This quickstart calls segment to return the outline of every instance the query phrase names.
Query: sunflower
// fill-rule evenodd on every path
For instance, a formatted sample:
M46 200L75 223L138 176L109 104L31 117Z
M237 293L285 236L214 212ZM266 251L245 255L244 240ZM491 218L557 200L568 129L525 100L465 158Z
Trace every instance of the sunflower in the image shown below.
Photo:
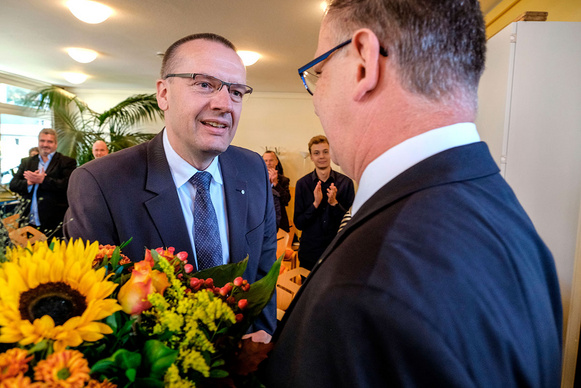
M86 382L88 382L90 378L89 374L90 370L88 363L81 352L74 350L65 350L60 352L54 353L38 363L35 369L35 380L45 383L50 387L69 388L79 388L84 387Z
M83 341L96 341L113 332L108 325L98 322L121 309L116 300L109 297L117 285L107 280L104 267L97 270L92 269L92 264L98 249L98 242L85 245L80 239L75 242L66 243L53 240L51 249L48 242L37 242L32 248L29 244L26 248L18 247L7 252L8 261L0 265L0 342L9 343L18 342L22 345L35 344L46 339L53 340L55 352L63 350L68 346L73 347L79 346Z

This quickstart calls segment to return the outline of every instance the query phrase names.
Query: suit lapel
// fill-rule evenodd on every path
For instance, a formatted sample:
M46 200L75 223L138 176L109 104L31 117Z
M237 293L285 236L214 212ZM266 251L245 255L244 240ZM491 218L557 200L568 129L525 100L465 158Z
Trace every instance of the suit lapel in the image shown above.
M435 186L474 179L498 173L499 169L490 155L487 145L482 142L457 147L444 151L424 160L408 169L386 184L369 199L363 205L343 229L337 235L325 251L297 293L279 325L280 330L284 325L288 316L311 279L322 264L350 233L375 214L399 200L416 192Z
M189 252L194 253L192 248L179 199L163 147L163 131L148 143L147 150L147 167L146 190L157 195L144 202L153 223L158 232L165 247L173 246L176 247L189 247Z
M219 156L220 167L224 184L224 191L228 223L228 227L230 258L230 262L238 262L244 259L248 253L246 241L246 227L248 204L247 181L243 179L239 176L239 170L229 148Z

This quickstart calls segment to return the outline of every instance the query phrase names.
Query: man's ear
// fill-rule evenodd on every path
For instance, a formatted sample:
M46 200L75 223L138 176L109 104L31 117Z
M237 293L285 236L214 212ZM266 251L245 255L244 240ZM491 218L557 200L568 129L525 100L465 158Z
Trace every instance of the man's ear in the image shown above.
M356 31L352 38L352 44L356 53L357 68L356 73L356 84L353 97L357 102L363 98L377 87L379 82L381 69L380 62L380 44L378 39L374 32L369 29L364 28Z
M156 96L158 104L158 105L163 111L167 110L169 106L167 98L167 92L168 94L167 85L168 80L163 80L159 79L156 84L157 91Z

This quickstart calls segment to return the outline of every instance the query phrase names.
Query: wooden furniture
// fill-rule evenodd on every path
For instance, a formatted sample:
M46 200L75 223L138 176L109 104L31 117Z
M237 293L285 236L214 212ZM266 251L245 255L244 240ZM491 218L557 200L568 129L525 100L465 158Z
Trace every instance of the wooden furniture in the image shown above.
M311 271L301 267L297 267L280 274L277 283L277 319L281 319L289 305L301 286L302 281L301 277L307 277Z
M28 243L33 244L39 241L46 241L47 237L43 233L36 229L31 226L26 226L9 232L9 237L13 244L21 246L26 247Z
M20 214L15 214L2 219L2 222L7 232L9 233L17 229L18 229L19 225L20 218Z

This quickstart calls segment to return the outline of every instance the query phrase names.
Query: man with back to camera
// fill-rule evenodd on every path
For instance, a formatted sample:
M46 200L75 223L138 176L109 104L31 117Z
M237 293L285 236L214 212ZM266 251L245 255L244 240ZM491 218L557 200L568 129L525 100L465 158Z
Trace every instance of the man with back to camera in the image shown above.
M68 206L67 191L70 176L77 165L76 160L57 152L58 138L56 131L51 128L44 128L39 132L37 154L23 159L17 172L10 183L10 190L19 194L27 202L24 208L23 217L28 217L28 223L50 237L62 237L61 223Z
M123 252L133 260L140 260L144 254L144 248L169 247L188 252L190 263L201 269L249 258L244 278L252 282L264 277L276 259L276 231L272 195L266 167L260 155L230 144L235 134L241 113L243 97L253 91L246 84L246 70L232 43L219 35L205 33L187 36L173 43L165 53L157 86L157 101L165 116L165 129L151 141L115 153L82 166L71 178L69 193L72 205L66 217L65 235L69 238L82 238L116 245L134 238ZM255 324L255 341L268 342L276 324L276 302L273 298Z
M484 68L485 32L480 6L477 0L331 0L320 30L316 59L298 70L313 96L314 106L333 150L333 159L359 183L352 218L327 249L287 311L274 337L275 345L264 371L266 385L280 387L554 387L559 386L561 370L562 309L554 260L491 157L486 144L480 142L475 126L478 81ZM281 370L292 371L281 379Z
M295 199L294 222L297 228L302 231L298 254L300 266L311 271L317 261L336 235L343 217L352 204L355 194L352 180L348 177L331 169L331 159L328 139L321 135L312 138L308 143L309 154L315 166L314 171L306 175L297 181L295 192Z

